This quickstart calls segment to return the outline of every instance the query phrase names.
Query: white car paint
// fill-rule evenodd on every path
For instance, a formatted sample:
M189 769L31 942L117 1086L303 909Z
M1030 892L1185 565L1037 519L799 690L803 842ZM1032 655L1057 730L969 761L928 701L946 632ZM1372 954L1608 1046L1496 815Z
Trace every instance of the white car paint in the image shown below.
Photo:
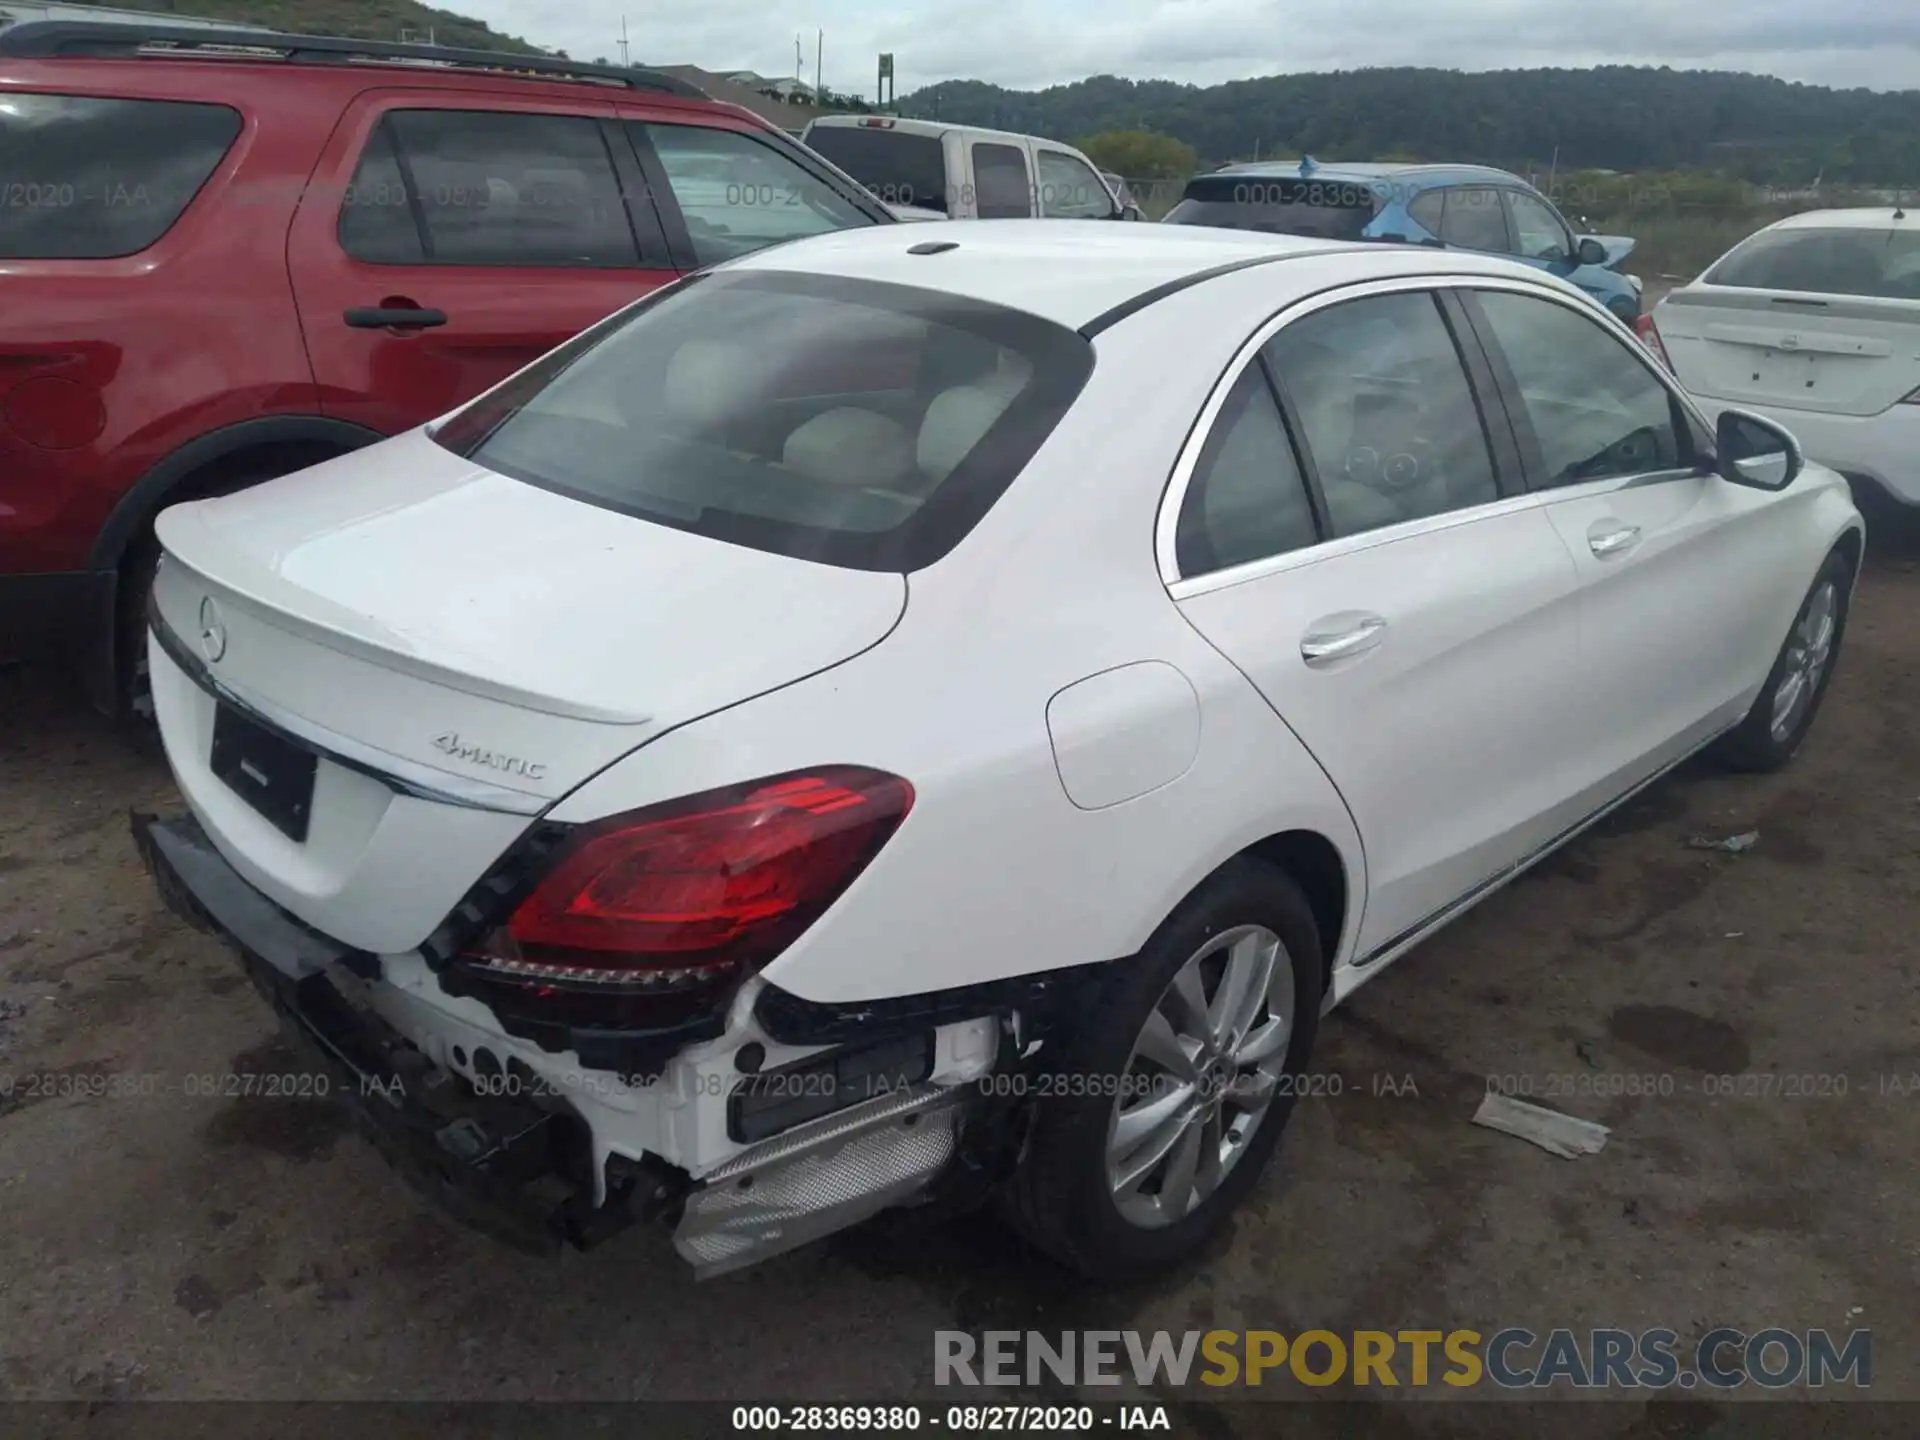
M772 1041L754 1008L765 986L815 1005L861 1006L1076 967L1122 964L1211 872L1268 837L1303 831L1337 854L1346 889L1325 998L1334 1005L1417 940L1745 713L1823 557L1860 522L1838 477L1813 467L1777 495L1700 474L1651 486L1608 480L1529 494L1312 545L1211 575L1180 573L1172 522L1222 401L1264 337L1339 299L1444 285L1504 289L1571 306L1631 346L1631 334L1565 283L1497 258L1178 227L1100 227L1043 222L849 231L797 242L723 268L926 287L1080 327L1108 315L1085 386L1015 480L952 550L907 575L792 558L615 513L487 470L416 432L239 496L179 506L162 515L158 621L208 662L188 666L157 635L150 648L161 731L181 791L212 844L249 885L316 931L382 957L367 1000L436 1063L473 1079L482 1046L558 1087L589 1126L595 1159L655 1157L697 1179L764 1161L764 1147L729 1138L725 1092L745 1046L764 1046L766 1068L823 1048ZM837 901L744 983L719 1034L685 1047L651 1083L635 1083L510 1033L484 1003L448 994L422 954L427 935L530 825L578 826L723 786L833 763L865 765L911 781L912 810ZM308 841L293 842L254 813L208 767L215 702L192 670L321 751ZM931 1085L953 1087L991 1068L1011 1016L940 1024ZM1379 642L1324 665L1303 664L1302 641L1361 632L1377 617ZM1602 562L1589 545L1601 523L1639 526L1632 550Z
M1091 160L1074 146L1042 136L914 118L844 114L821 116L808 124L800 139L871 190L902 218L921 219L931 212L953 220L982 218L983 192L977 156L982 145L1013 152L1024 172L1008 192L990 178L986 188L988 206L1024 194L1024 217L1123 219L1127 209ZM927 193L928 183L899 178L905 174L930 174L922 167L875 162L867 147L912 144L938 145L936 193ZM862 151L847 148L860 143Z
M1653 327L1679 378L1711 418L1729 406L1753 410L1790 428L1812 459L1849 475L1864 478L1901 503L1920 506L1920 238L1920 219L1882 208L1812 211L1777 221L1736 247L1696 280L1669 293L1653 311ZM1905 232L1899 263L1910 283L1908 299L1714 284L1719 270L1750 245L1821 233L1848 236L1882 249Z

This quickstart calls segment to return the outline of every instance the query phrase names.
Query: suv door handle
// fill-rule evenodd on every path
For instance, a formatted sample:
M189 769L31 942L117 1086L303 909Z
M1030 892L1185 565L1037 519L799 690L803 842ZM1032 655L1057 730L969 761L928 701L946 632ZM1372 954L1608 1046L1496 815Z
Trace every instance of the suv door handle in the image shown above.
M430 328L446 325L448 318L444 310L414 307L360 307L346 309L343 317L346 325L352 328Z
M1303 636L1300 646L1301 659L1310 667L1317 667L1370 650L1382 642L1387 628L1386 620L1373 614L1351 615L1329 617Z
M1595 527L1589 530L1588 538L1591 551L1596 557L1603 557L1621 552L1637 542L1641 532L1638 526L1617 524L1609 528Z

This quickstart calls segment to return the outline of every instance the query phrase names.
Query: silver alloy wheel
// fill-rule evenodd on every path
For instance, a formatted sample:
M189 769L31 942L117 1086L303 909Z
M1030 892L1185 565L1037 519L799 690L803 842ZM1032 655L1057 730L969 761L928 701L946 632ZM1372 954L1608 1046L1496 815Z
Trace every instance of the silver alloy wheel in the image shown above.
M1211 937L1175 974L1149 1013L1124 1069L1107 1131L1108 1187L1123 1218L1146 1230L1171 1225L1200 1207L1238 1163L1269 1110L1283 1073L1294 1021L1295 992L1292 962L1278 935L1262 927L1242 925Z
M1830 580L1822 582L1808 599L1789 636L1784 669L1772 698L1771 735L1776 742L1785 743L1813 701L1831 654L1838 613L1837 586Z

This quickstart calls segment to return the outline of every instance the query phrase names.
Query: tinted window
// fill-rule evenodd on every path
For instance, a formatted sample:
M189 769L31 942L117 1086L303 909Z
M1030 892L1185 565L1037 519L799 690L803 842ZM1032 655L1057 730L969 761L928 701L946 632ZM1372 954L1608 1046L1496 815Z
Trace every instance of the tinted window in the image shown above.
M1437 189L1422 192L1408 204L1407 209L1412 218L1434 237L1439 237L1443 227L1443 213L1446 196L1445 190Z
M1306 491L1281 414L1257 363L1244 369L1213 426L1183 501L1176 537L1177 560L1182 575L1204 574L1314 544L1318 538Z
M440 443L501 473L617 511L735 543L857 568L910 570L935 560L964 535L1020 471L1074 399L1091 368L1091 347L1075 333L1032 315L921 289L816 275L723 270L701 273L633 306L581 343L565 346L446 422L434 435Z
M1491 188L1475 187L1454 187L1447 190L1440 237L1449 244L1469 249L1501 253L1510 251L1506 222L1499 192Z
M599 123L583 117L475 111L413 110L388 113L370 141L342 209L339 238L350 254L374 262L518 266L631 266L642 263ZM398 218L403 207L414 212L416 226L411 245ZM405 182L396 200L393 186Z
M971 148L976 187L976 205L978 218L1023 218L1032 216L1032 187L1024 151L1014 146L976 142Z
M0 258L106 259L136 253L153 244L171 227L229 149L243 123L237 111L217 105L11 93L0 106Z
M859 126L817 125L808 131L806 144L865 186L882 202L948 212L948 202L944 152L941 140L935 136Z
M1433 295L1418 292L1358 299L1314 313L1280 331L1268 345L1269 356L1298 413L1336 535L1347 535L1491 501L1499 494L1488 448L1462 362Z
M1716 264L1704 277L1706 284L1920 301L1920 230L1862 228L1837 230L1790 229L1764 232L1749 239Z
M1166 217L1166 223L1203 225L1343 240L1357 240L1380 209L1380 200L1369 185L1354 182L1309 180L1227 174L1197 177L1188 183L1181 201Z
M1541 452L1545 486L1559 486L1680 467L1692 464L1691 435L1680 426L1677 407L1668 391L1629 347L1604 330L1598 322L1558 303L1517 294L1478 291L1479 303L1521 394L1523 413Z
M1036 150L1042 215L1069 218L1110 218L1116 207L1107 183L1086 164L1063 152L1042 148Z
M719 263L781 241L874 223L866 213L788 156L749 135L711 128L654 124L641 127L651 139L686 224L699 265Z
M1523 192L1509 190L1508 195L1517 242L1517 253L1523 257L1539 260L1566 260L1572 255L1572 244L1570 235L1555 212L1542 201Z

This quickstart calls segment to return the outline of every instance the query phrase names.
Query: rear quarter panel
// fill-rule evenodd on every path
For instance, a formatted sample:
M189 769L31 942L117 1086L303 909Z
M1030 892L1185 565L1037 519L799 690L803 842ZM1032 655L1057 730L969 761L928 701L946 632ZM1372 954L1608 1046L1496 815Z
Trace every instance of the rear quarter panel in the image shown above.
M0 260L6 315L0 330L0 394L40 374L76 380L97 395L104 420L88 444L56 451L26 444L0 423L0 572L78 569L115 502L139 476L189 440L234 423L273 413L318 413L287 270L284 240L295 205L340 105L331 87L279 84L270 110L253 103L268 78L237 69L208 80L216 67L117 61L63 61L57 64L14 62L0 76L0 94L19 91L221 103L240 111L243 126L231 149L167 234L144 252L116 260Z
M1279 830L1310 829L1333 843L1346 867L1351 916L1364 896L1365 866L1353 825L1333 785L1244 677L1179 616L1158 574L1152 545L1156 508L1181 442L1236 345L1257 324L1273 284L1231 275L1153 305L1100 337L1098 364L1078 404L987 518L944 560L910 576L906 616L886 642L842 666L660 737L582 787L553 810L554 820L582 821L758 775L833 761L877 766L908 778L917 798L903 827L834 907L766 970L769 980L810 1000L848 1001L918 993L1133 955L1185 895L1228 858ZM1143 660L1175 667L1192 687L1200 709L1200 744L1185 772L1146 793L1100 809L1081 809L1064 791L1048 733L1048 702L1073 682Z

